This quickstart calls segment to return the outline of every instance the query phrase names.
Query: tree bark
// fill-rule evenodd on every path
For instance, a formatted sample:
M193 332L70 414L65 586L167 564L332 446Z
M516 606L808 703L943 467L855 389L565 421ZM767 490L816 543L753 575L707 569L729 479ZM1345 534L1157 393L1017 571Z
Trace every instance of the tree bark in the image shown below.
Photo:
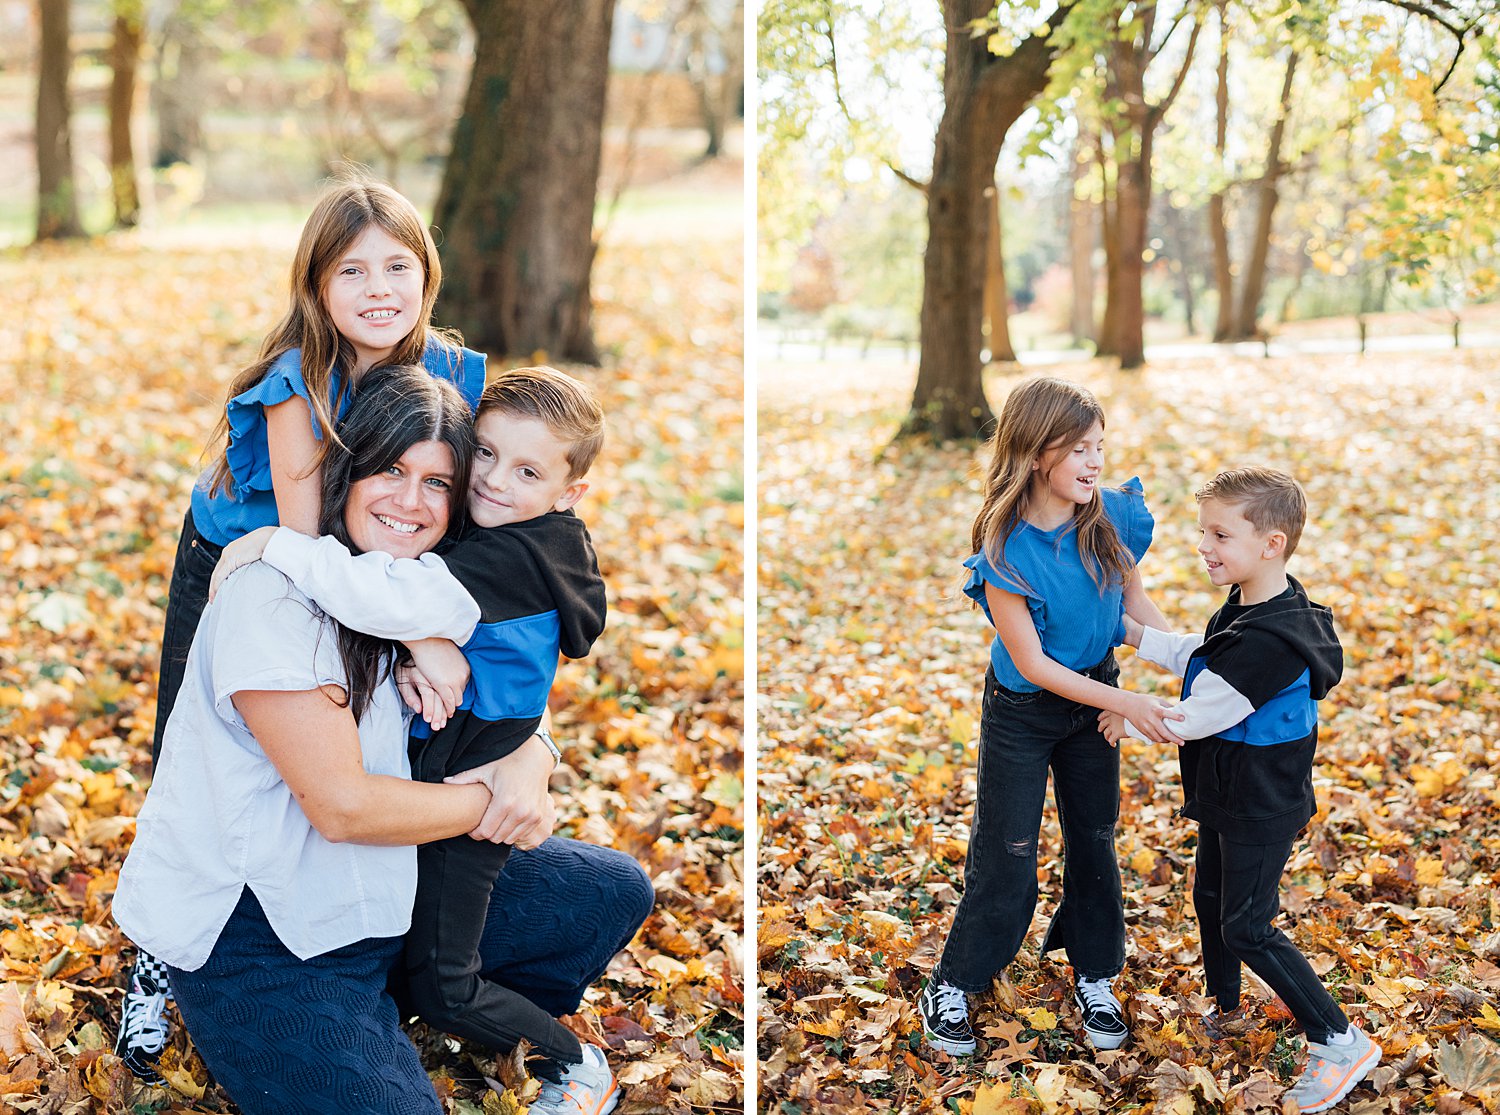
M601 156L609 41L615 0L563 0L541 5L518 0L464 0L476 33L475 60L463 112L456 126L436 209L445 274L438 319L461 330L470 344L497 355L545 353L553 359L598 363L591 316L590 273L596 250L592 227Z
M1161 49L1150 47L1155 8L1147 7L1140 41L1118 41L1110 59L1110 95L1124 104L1123 114L1113 127L1115 163L1115 232L1117 247L1108 288L1106 315L1109 335L1101 337L1100 354L1118 356L1122 369L1134 369L1144 364L1143 254L1147 245L1152 182L1151 162L1156 128L1181 89L1193 59L1202 23L1196 18L1181 67L1170 91L1156 105L1146 102L1144 90L1145 71Z
M1088 172L1087 148L1091 141L1085 134L1080 121L1080 131L1076 141L1072 162L1073 191L1070 203L1070 268L1072 284L1071 331L1075 343L1081 345L1096 343L1097 337L1094 316L1095 282L1094 253L1098 235L1094 211L1096 207L1081 196L1080 187Z
M920 355L916 387L902 433L940 440L976 438L994 418L982 386L984 248L988 241L989 204L985 193L992 188L999 151L1009 127L1045 85L1053 53L1047 39L1034 34L1004 60L990 53L984 37L970 34L970 22L985 18L993 7L989 0L943 0L947 43L944 79L944 110L936 135L932 174L928 192L928 239L924 257L923 298L920 319ZM1065 16L1066 6L1054 18Z
M1212 337L1215 342L1226 340L1232 332L1234 299L1233 274L1228 235L1226 211L1227 205L1227 185L1211 195L1208 206L1209 231L1213 249L1214 280L1218 298L1216 320ZM1221 173L1226 170L1229 84L1229 29L1226 0L1220 0L1217 6L1220 31L1220 51L1217 74L1215 151Z
M1008 288L1004 271L1001 195L997 184L991 187L988 209L988 233L986 241L984 304L984 329L991 362L1016 362L1016 357L1008 329Z
M131 228L140 224L141 198L133 128L138 68L144 28L144 11L127 0L116 5L111 54L112 78L109 97L109 132L111 180L115 228Z
M41 48L36 107L36 151L38 174L37 240L82 236L83 230L79 221L71 142L71 101L69 87L71 63L69 0L39 0Z
M157 143L153 164L160 169L180 163L192 163L203 150L202 108L209 69L209 48L199 28L179 8L165 16L156 55L155 79L151 84L151 105L157 126Z
M1248 339L1258 335L1258 316L1264 291L1273 225L1274 212L1279 199L1279 182L1286 168L1280 156L1290 110L1291 96L1298 55L1294 49L1289 56L1280 99L1280 111L1269 140L1265 169L1257 189L1257 219L1251 246L1251 256L1247 265L1232 339Z

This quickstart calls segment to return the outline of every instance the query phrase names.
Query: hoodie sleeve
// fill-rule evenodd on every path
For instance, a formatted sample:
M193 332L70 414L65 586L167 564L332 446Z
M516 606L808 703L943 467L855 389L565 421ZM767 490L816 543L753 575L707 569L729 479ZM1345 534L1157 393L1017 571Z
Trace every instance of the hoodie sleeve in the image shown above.
M281 572L324 611L346 627L382 638L400 641L442 636L462 645L472 636L480 611L471 595L436 555L428 553L416 559L398 559L379 551L354 555L336 539L328 536L313 538L283 526L273 533L261 560Z
M1195 677L1191 695L1174 706L1172 713L1184 715L1183 721L1167 720L1166 725L1173 733L1185 740L1199 739L1218 734L1240 722L1251 714L1255 707L1250 700L1221 677L1209 670L1204 670ZM1126 733L1142 739L1147 738L1127 719Z

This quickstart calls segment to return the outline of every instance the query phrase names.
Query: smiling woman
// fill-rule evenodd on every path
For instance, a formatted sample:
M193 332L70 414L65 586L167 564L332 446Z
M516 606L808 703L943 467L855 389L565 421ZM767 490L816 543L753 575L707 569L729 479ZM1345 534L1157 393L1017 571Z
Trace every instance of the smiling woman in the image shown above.
M326 616L274 569L258 562L232 577L207 610L190 653L182 694L167 730L167 743L114 899L115 918L131 937L167 965L181 1012L204 1059L244 1112L439 1111L438 1103L384 985L410 920L416 881L415 844L467 833L480 822L491 795L482 785L449 786L410 782L403 709L389 678L393 644L346 628ZM412 557L439 541L465 486L473 447L467 407L457 390L412 367L374 372L351 409L323 475L324 531L356 549L391 541ZM445 589L428 584L433 634L464 641L479 617L471 596L452 578Z

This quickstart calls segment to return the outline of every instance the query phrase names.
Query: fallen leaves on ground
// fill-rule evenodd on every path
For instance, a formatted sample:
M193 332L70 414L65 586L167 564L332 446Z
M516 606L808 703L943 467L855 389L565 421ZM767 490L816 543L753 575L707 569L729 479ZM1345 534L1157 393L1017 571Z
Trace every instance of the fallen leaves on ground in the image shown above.
M1039 929L1054 912L1063 870L1055 814L1049 805L1039 857L1040 913L1024 951L974 1008L979 1055L959 1061L923 1047L916 995L940 953L958 899L972 813L979 694L990 631L959 591L980 476L973 447L890 446L912 384L901 368L869 365L843 368L771 366L760 369L759 601L759 1087L763 1109L780 1115L872 1111L987 1113L1277 1112L1304 1043L1284 1006L1247 972L1247 1019L1220 1042L1209 1041L1190 888L1193 826L1172 816L1181 799L1175 751L1134 741L1123 744L1119 839L1130 958L1118 986L1131 1014L1133 1040L1119 1051L1095 1053L1084 1040L1063 957L1038 958ZM1178 629L1200 630L1220 600L1197 559L1194 490L1220 469L1258 461L1294 471L1309 491L1310 520L1290 569L1335 614L1347 655L1345 679L1325 703L1315 783L1321 812L1295 850L1283 884L1283 924L1344 1008L1385 1047L1383 1063L1342 1108L1363 1115L1414 1111L1436 1093L1440 1111L1500 1110L1500 784L1500 655L1496 649L1500 404L1492 352L1462 354L1159 365L1132 376L1089 364L1061 370L1098 393L1108 416L1107 480L1140 476L1159 526L1142 570L1147 589ZM1177 682L1125 653L1122 685L1174 695ZM996 407L1017 378L995 377L988 386Z
M291 247L166 249L124 239L0 256L0 273L20 306L0 328L0 557L10 580L0 606L0 906L0 1112L233 1111L178 1027L162 1061L170 1088L139 1088L112 1052L128 943L110 919L110 900L147 780L162 615L177 533L226 384L280 314ZM628 1084L621 1112L737 1109L743 1089L742 856L743 851L742 282L738 240L684 247L652 243L604 250L595 273L597 335L609 354L603 368L567 368L597 387L609 417L609 441L581 511L589 523L611 591L609 629L588 660L564 665L553 700L567 765L555 781L563 833L631 852L654 878L658 908L572 1022L607 1047ZM449 1112L519 1111L526 1080L420 1026L414 1033Z

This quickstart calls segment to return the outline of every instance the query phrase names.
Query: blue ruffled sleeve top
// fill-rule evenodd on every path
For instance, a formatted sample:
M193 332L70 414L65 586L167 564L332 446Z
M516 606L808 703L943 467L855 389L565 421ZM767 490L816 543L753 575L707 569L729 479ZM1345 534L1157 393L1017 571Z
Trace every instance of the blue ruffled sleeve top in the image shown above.
M1101 593L1079 555L1075 527L1072 521L1048 532L1021 521L1004 542L1003 556L1016 573L994 567L981 552L963 562L971 572L963 591L980 605L994 624L985 596L986 582L1025 598L1045 655L1073 670L1082 672L1098 664L1124 637L1123 585L1107 585ZM1133 478L1118 489L1100 489L1104 511L1137 564L1144 555L1153 537L1154 519L1146 507L1139 478ZM1022 676L997 634L991 643L990 661L999 684L1015 692L1036 692L1040 688Z
M257 384L227 402L229 430L228 461L233 483L210 497L209 490L212 468L205 470L193 488L191 506L195 527L204 538L221 546L259 527L280 524L273 489L265 410L296 396L309 400L308 389L301 372L299 348L282 354ZM435 336L430 337L421 363L433 377L454 382L473 411L485 384L485 355L449 344ZM340 385L340 372L333 373L328 403L331 407ZM311 417L313 435L320 440L322 436L315 413ZM351 399L346 396L335 420L342 419Z

